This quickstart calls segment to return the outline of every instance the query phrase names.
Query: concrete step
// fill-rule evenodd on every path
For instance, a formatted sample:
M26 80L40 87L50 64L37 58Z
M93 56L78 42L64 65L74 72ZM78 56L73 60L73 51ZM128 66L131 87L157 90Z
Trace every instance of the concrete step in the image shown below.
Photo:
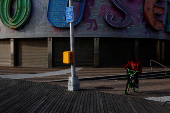
M93 77L83 78L79 78L79 81L94 80L105 80L103 79L112 80L124 80L128 78L128 77L127 73L126 75L112 75L114 76L111 75L107 76ZM139 79L163 79L165 75L165 72L163 71L159 72L155 72L143 73ZM44 82L61 82L68 81L68 79L63 79L65 80L60 80L46 81L41 81ZM169 70L166 74L166 78L170 78L170 72Z
M138 78L141 79L145 79L153 78L157 78L161 79L159 78L164 78L165 74L165 72L153 72L149 73L144 73L141 75L142 76ZM116 75L112 76L107 76L99 77L87 78L83 78L79 80L89 80L92 79L90 80L104 79L116 79L114 80L127 79L128 77L128 75ZM166 78L170 78L170 71L166 73Z

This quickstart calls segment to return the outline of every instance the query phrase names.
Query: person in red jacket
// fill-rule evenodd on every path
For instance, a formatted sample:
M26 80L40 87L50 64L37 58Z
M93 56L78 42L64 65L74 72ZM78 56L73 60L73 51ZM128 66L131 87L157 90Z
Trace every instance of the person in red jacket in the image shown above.
M127 68L131 69L135 71L140 71L138 72L134 75L134 79L136 84L136 87L139 87L139 83L138 76L140 75L141 77L142 71L142 67L140 63L138 58L133 57L128 61L127 65L123 68L127 69Z

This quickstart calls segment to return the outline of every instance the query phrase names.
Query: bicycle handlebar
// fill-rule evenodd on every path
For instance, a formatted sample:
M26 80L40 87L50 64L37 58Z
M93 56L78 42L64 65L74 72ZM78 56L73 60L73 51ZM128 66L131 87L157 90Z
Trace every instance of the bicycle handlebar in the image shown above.
M128 72L128 74L133 75L134 75L138 72L140 71L137 71L131 70L127 68ZM131 73L132 72L134 73Z

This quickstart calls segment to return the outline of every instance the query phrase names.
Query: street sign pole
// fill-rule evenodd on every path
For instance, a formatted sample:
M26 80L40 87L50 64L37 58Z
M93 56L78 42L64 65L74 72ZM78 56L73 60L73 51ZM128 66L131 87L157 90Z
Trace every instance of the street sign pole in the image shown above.
M79 79L77 75L76 76L75 65L75 59L73 64L71 64L71 76L69 78L68 85L68 89L69 91L73 91L80 90ZM74 22L72 22L74 21L70 22L70 46L71 52L72 50L75 54L74 45ZM69 7L73 6L73 0L69 0Z

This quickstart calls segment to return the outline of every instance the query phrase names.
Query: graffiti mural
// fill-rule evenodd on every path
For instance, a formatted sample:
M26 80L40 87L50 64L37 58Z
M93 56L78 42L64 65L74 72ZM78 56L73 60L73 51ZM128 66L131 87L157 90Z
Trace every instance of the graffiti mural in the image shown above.
M128 26L131 22L132 16L131 11L124 5L118 0L111 0L111 3L112 1L114 5L125 13L125 20L124 18L123 22L119 22L113 21L114 16L113 15L112 13L107 11L105 14L105 19L107 23L114 27L119 27L117 28L121 27L120 28Z
M47 12L47 17L50 24L56 27L58 27L65 28L70 27L70 23L66 22L66 7L68 7L68 0L49 0ZM76 12L79 14L77 18L75 18L74 22L74 26L78 24L81 20L83 16L85 4L86 0L83 0L83 3L80 3L80 8L79 12Z
M155 15L156 14L164 14L164 10L166 10L162 7L155 6L155 5L158 0L145 0L145 4L144 9L145 17L148 24L152 27L157 30L163 30L163 21L157 19ZM164 1L166 0L161 0Z
M27 21L30 15L31 11L31 1L29 0L18 0L17 3L17 8L15 13L11 18L10 9L12 0L0 0L0 18L3 24L7 27L13 29L19 28L19 27L24 25Z
M146 0L125 0L125 5L129 8L132 13L133 22L132 20L131 24L134 25L136 25L140 23L141 23L143 15L143 12L140 11L139 8L144 5L144 1Z
M166 28L166 32L170 32L170 1L168 1L168 7L167 11L168 9L168 13L167 20L168 18Z
M129 8L130 11L132 15L133 21L129 24L134 25L136 25L140 23L141 23L143 15L143 14L144 13L139 11L139 7L140 7L144 4L144 0L125 0L124 5L128 8ZM114 20L117 21L121 18L125 17L123 16L124 14L119 11L116 7L116 6L113 5L109 7L109 6L105 4L103 5L102 5L100 14L99 15L99 19L102 15L103 16L104 13L111 12L114 17Z
M87 30L91 30L94 22L95 27L94 25L93 30L94 31L96 31L98 29L98 25L97 24L96 19L90 19L90 17L92 14L91 13L91 9L89 8L94 7L95 3L95 0L86 0L85 9L82 21L86 23L90 23L90 25L87 29Z
M168 2L159 2L155 5L161 6L165 10L164 14L156 15L156 19L163 21L163 26L162 31L157 30L153 29L153 27L149 25L145 17L144 10L145 0L90 0L80 0L83 2L73 2L74 20L77 20L78 23L76 23L74 35L76 37L109 37L132 38L148 38L165 39L169 39L169 33L165 32L167 24L167 15L169 14L168 7ZM28 20L25 25L18 29L10 29L5 26L0 19L0 38L18 38L47 37L69 37L70 33L69 24L65 28L61 27L53 26L49 23L48 18L48 6L49 0L31 0L31 11L30 16ZM115 22L119 23L118 27L114 27L108 24L106 20L111 20L110 23ZM121 10L118 4L114 3L116 1L126 8L130 9L125 12ZM127 12L130 15L131 19L126 20L127 16ZM124 28L120 23L123 22L127 23ZM82 3L84 3L84 9L82 13L81 11L82 7ZM56 19L54 22L59 23ZM64 17L63 15L59 17ZM18 1L13 1L16 2ZM15 15L15 10L14 13Z

